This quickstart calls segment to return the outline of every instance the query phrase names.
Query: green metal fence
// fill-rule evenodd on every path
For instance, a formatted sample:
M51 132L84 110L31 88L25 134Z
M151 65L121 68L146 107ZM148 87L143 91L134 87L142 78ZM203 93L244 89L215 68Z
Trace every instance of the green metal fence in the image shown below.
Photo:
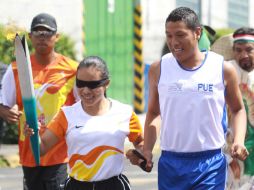
M108 96L129 104L132 104L133 98L133 15L132 17L133 9L132 1L126 0L84 0L84 24L83 28L84 32L84 43L85 49L84 56L93 55L101 56L107 63L110 71L111 79L111 84L107 92Z

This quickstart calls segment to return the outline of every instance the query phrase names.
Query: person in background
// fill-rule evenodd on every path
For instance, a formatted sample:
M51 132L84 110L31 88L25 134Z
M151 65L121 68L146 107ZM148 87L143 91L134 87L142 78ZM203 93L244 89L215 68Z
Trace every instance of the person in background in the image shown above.
M226 177L227 163L224 155L221 150L225 142L225 134L227 130L227 123L226 102L232 114L232 127L234 131L234 140L231 150L232 157L244 160L248 155L248 151L244 145L244 141L246 129L246 113L237 81L237 75L233 66L229 63L224 61L222 56L209 51L201 52L198 47L198 41L201 35L201 26L195 12L187 7L180 7L173 10L166 19L165 28L166 37L168 46L171 52L163 56L160 62L152 64L149 71L149 90L148 109L146 117L144 135L144 155L147 161L147 168L152 167L152 152L157 136L156 130L161 124L160 135L160 146L162 150L158 165L158 184L159 190L216 189L226 189Z
M247 131L245 141L245 145L249 152L249 155L243 163L238 160L232 159L230 163L230 168L235 176L231 176L233 182L229 185L228 189L236 189L241 190L254 188L254 152L254 29L249 27L242 27L235 30L233 34L233 56L234 60L230 61L233 64L237 71L238 78L240 90L241 91L244 104L247 114L247 118L246 123ZM235 178L238 182L237 186L233 186Z
M1 62L0 63L0 100L2 95L1 91L2 89L1 83L3 76L6 71L8 66L5 64ZM3 119L1 117L0 119L0 145L1 145L5 131L4 128L6 125Z
M31 24L31 29L29 36L35 51L30 57L32 69L36 100L36 106L38 119L41 124L40 132L43 134L48 124L63 105L71 105L78 99L74 92L74 87L76 71L78 64L77 62L54 51L55 44L59 38L59 34L57 32L57 24L54 17L45 13L41 13L34 17ZM24 128L26 121L23 107L16 62L13 62L8 68L4 76L2 83L2 95L0 109L0 116L6 121L10 123L18 123L18 130L19 134L18 138L20 162L22 166L24 177L24 190L59 190L61 185L63 185L67 176L67 149L66 142L63 140L59 141L55 147L46 155L40 158L40 166L36 166L30 146L30 140L25 138L24 132Z
M124 143L127 136L136 149L140 149L143 144L142 129L138 117L133 111L131 106L119 102L106 96L106 91L110 84L109 73L105 61L96 56L89 56L80 62L77 70L76 81L77 90L81 100L71 106L63 107L51 122L50 122L46 131L41 137L41 142L40 146L41 154L44 155L60 141L65 139L68 146L69 168L69 178L66 182L65 189L70 190L131 190L130 185L126 176L122 174L124 165ZM28 137L33 134L33 129L26 127L25 131Z

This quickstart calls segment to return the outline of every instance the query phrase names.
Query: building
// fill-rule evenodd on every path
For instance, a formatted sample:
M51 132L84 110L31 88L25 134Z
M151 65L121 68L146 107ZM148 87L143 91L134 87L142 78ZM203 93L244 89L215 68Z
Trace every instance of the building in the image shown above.
M108 63L113 78L109 92L109 96L120 100L127 103L132 103L133 97L134 66L133 65L133 4L136 2L141 2L142 24L142 40L143 44L142 49L143 60L146 66L155 61L160 59L165 40L165 20L168 15L175 7L186 6L191 8L196 11L200 18L202 24L209 25L215 29L222 28L237 28L243 26L250 26L254 27L254 11L254 0L155 0L134 0L132 1L120 0L44 0L0 0L0 24L15 23L29 31L31 19L37 14L43 12L49 13L56 17L58 25L59 31L64 33L71 37L74 41L78 60L82 59L84 55L94 54L102 56Z

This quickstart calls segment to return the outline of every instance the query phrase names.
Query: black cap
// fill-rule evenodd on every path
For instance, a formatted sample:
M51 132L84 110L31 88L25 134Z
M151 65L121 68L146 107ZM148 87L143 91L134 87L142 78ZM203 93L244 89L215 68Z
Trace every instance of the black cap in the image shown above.
M42 13L38 15L33 18L31 25L31 31L32 31L36 28L40 26L43 27L44 27L52 31L56 32L57 30L57 26L56 21L54 17L46 13Z

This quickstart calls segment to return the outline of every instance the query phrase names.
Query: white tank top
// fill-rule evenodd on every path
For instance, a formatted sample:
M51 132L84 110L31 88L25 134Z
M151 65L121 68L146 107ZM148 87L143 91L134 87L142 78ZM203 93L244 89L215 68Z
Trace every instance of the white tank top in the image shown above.
M181 67L171 53L167 54L161 58L161 73L158 86L160 109L162 119L161 130L161 150L180 152L193 152L217 149L223 147L225 140L225 134L227 126L227 115L224 95L225 91L225 88L223 80L223 57L210 51L205 53L205 58L201 65L197 69L189 70Z

